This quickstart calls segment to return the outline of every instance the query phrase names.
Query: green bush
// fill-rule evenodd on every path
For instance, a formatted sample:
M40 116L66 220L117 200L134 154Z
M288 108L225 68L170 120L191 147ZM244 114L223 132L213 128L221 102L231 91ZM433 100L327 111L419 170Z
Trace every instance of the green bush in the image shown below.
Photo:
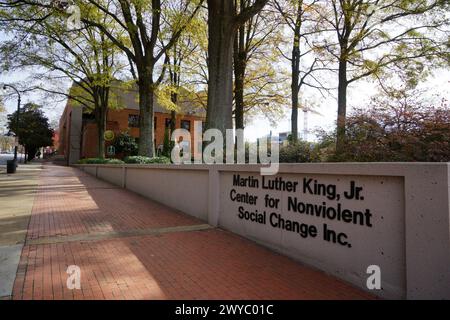
M107 165L108 164L125 164L125 162L119 159L108 159Z
M123 132L118 135L114 141L113 145L117 154L123 154L123 156L133 156L137 154L138 150L138 145L135 138L132 136L127 132Z
M142 156L129 156L124 159L125 163L132 164L169 164L171 163L169 158L165 157L153 157L153 158Z
M117 159L97 158L86 158L78 161L78 164L123 164L125 163L121 160Z
M314 162L318 160L315 150L314 145L308 142L302 141L292 142L285 146L281 146L279 152L279 163L297 163Z

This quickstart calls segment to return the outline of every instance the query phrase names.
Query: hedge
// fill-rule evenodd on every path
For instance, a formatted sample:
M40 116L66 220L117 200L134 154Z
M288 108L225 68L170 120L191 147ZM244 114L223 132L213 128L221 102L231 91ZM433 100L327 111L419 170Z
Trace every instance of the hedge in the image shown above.
M78 161L78 164L124 164L125 162L119 159L115 159L99 158L86 158Z
M153 157L153 158L142 156L129 156L124 159L125 164L126 163L131 164L170 164L171 162L169 158L165 157Z

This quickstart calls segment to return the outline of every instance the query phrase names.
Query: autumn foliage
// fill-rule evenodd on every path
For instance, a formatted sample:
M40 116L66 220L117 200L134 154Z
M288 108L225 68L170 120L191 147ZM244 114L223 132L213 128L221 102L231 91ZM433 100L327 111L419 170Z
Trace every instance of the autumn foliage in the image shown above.
M328 160L337 161L409 161L442 162L450 161L450 110L447 100L442 100L441 104L437 106L403 103L392 105L373 105L368 109L357 109L347 118L346 129L345 146L341 154L331 154Z

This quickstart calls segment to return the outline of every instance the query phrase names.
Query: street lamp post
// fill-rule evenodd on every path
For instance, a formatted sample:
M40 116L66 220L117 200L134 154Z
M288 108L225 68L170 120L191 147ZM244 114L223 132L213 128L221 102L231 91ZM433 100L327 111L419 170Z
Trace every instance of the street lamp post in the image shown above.
M16 118L16 136L18 140L19 122L19 116L20 110L21 96L19 91L13 86L8 84L4 84L3 87L3 88L5 91L7 87L11 88L16 92L18 96L18 100ZM18 143L16 143L14 150L14 160L17 165L17 163Z

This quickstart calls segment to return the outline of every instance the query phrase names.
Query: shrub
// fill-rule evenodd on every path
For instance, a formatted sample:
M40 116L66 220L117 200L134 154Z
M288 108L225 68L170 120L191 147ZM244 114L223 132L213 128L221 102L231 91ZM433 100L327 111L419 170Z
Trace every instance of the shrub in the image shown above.
M123 164L125 163L121 160L117 159L97 158L86 158L78 161L78 164Z
M331 155L328 160L335 161L378 162L382 161L389 162L403 161L407 162L418 161L446 162L450 160L450 108L445 105L438 107L417 106L413 105L401 108L373 107L370 111L357 109L347 118L346 128L345 145L339 154Z
M165 157L153 157L153 158L142 156L129 156L124 159L125 163L132 164L169 164L171 163L169 158Z
M106 159L108 160L107 163L108 164L125 164L125 162L119 159Z
M289 145L281 146L279 152L279 163L300 163L317 161L317 157L314 151L314 145L308 142L302 141L296 142L290 142Z
M125 156L132 156L137 154L138 149L138 145L135 138L132 136L127 132L123 132L118 135L114 141L113 145L117 154L122 154Z

